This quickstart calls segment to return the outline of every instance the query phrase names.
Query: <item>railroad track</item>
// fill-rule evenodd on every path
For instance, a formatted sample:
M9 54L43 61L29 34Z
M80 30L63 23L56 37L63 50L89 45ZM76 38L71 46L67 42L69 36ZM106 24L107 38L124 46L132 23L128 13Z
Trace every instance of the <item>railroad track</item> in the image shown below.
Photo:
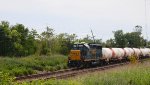
M81 74L91 72L99 71L108 69L124 65L129 64L129 62L123 62L125 63L120 63L109 65L104 66L100 67L89 68L79 69L75 68L63 70L52 72L43 73L39 74L35 74L26 76L16 77L16 81L19 82L26 81L30 81L42 79L50 79L54 78L58 79L62 79L75 76Z
M77 70L77 68L69 68L71 69L60 70L52 72L41 73L35 74L24 76L20 76L15 78L16 81L23 81L28 80L26 81L31 81L35 79L43 79L55 77L53 75L62 73L67 72L74 71L72 70Z

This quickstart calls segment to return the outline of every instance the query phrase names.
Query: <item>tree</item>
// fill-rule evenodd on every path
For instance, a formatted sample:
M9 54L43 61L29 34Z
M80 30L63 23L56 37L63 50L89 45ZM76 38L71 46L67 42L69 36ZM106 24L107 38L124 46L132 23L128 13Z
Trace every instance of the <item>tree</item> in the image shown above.
M142 31L142 27L137 25L136 27L135 25L135 30L134 28L133 32L127 33L125 34L125 38L126 38L128 43L128 47L144 47L146 45L146 41L143 37L142 35L141 37Z
M115 47L116 46L115 41L115 40L111 38L112 39L107 40L105 46L106 47L110 47L108 48L112 47Z
M115 31L113 32L114 34L116 44L116 48L117 47L123 48L126 47L127 43L127 41L122 30L117 30L119 31Z
M0 24L0 56L6 56L10 54L11 54L11 44L12 46L11 41L10 31L11 33L10 29L9 22L5 21L2 21Z
M54 30L52 28L48 27L46 27L46 31L42 32L42 34L40 36L40 40L42 44L41 45L41 49L40 54L43 55L44 54L45 55L49 55L53 52L51 52L52 50L53 42Z
M147 41L148 46L150 49L150 41Z
M80 42L93 43L94 42L91 36L87 35L85 35L87 36L82 39L80 39Z
M33 33L29 31L27 27L26 29L25 26L21 24L17 24L15 25L9 26L9 22L5 21L2 21L0 24L0 49L1 47L0 52L0 56L26 56L32 54L34 54L36 50L35 38L34 35L30 34Z
M18 56L26 56L32 54L34 54L36 52L36 48L35 35L33 35L37 32L34 30L33 30L30 32L27 27L26 29L25 26L21 24L17 24L13 26L12 26L11 30L13 47L13 53L16 53L13 55Z
M138 25L136 25L133 31L139 33L140 36L142 33L142 26Z
M56 40L57 38L57 43L56 47L57 45L56 49L57 47L57 52L61 54L65 54L64 55L68 54L71 49L72 46L76 40L76 37L78 37L74 34L70 34L70 35L66 33L61 33L58 35L57 36Z

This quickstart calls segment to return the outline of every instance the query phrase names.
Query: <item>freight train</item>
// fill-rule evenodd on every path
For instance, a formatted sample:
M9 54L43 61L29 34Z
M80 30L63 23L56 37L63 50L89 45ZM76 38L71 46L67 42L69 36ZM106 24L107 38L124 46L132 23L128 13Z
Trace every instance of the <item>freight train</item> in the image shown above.
M95 65L101 65L117 62L121 62L129 60L129 57L134 55L137 59L146 58L144 57L149 57L150 55L150 49L148 48L126 48L128 47L124 48L101 48L103 47L99 44L93 44L81 43L77 43L79 44L74 44L70 52L68 59L68 66L71 67L81 67Z

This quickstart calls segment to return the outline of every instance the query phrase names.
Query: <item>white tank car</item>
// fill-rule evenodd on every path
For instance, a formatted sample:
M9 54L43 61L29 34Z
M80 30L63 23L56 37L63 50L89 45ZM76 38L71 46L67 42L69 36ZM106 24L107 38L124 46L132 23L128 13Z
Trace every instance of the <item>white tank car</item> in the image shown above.
M102 59L107 59L108 60L112 58L121 59L124 57L128 57L134 55L134 54L139 57L140 55L147 56L147 55L150 56L150 49L148 48L139 48L141 49L137 48L102 48Z
M146 56L147 54L146 49L144 48L140 48L141 52L142 52L142 56Z
M124 50L121 48L111 48L113 52L114 50L115 56L113 57L120 59L122 59L123 58L125 53L124 54Z
M141 53L140 49L138 48L133 48L134 52L134 54L138 57L140 57Z
M145 48L148 56L150 56L150 49L149 48Z
M102 58L104 59L108 59L112 58L112 52L110 48L102 48Z
M141 51L143 56L150 56L150 49L148 48L140 48Z
M125 57L127 57L131 56L131 52L130 52L129 48L124 48L125 53Z
M123 48L118 48L119 51L121 55L120 57L123 58L125 57L125 52Z
M129 50L130 54L130 56L134 55L134 50L131 48L126 48Z

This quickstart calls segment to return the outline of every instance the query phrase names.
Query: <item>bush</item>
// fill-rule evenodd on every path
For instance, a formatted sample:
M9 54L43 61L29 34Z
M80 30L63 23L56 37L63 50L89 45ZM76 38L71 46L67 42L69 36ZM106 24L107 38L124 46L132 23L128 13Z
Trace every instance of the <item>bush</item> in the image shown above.
M137 63L138 61L138 59L136 55L132 55L127 58L129 59L131 63Z
M51 66L46 66L45 69L47 71L54 71L53 67Z
M12 77L10 77L8 73L0 72L0 85L9 85L14 84L11 82L15 79Z
M64 69L63 66L64 68L67 64L66 59L67 61L67 57L62 55L58 55L46 56L36 56L35 55L31 56L18 58L12 57L13 58L7 57L0 57L0 71L8 72L10 75L15 76L19 76L32 74L36 73L40 71L53 71L57 70Z

